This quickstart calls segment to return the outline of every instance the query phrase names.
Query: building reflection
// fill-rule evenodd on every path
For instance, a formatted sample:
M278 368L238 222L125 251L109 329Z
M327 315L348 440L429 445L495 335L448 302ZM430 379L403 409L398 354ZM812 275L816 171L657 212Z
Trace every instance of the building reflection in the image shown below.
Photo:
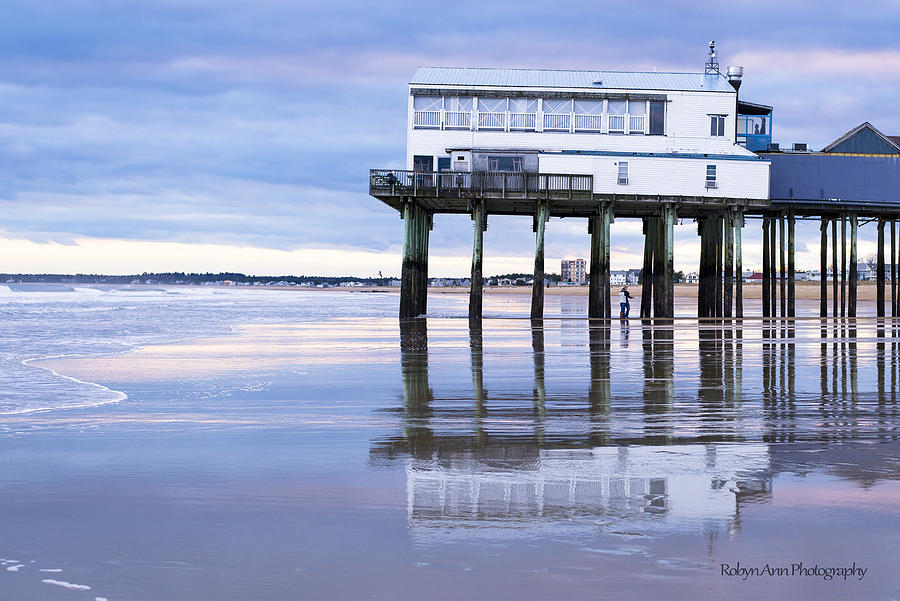
M374 440L370 450L372 465L401 464L406 470L409 520L416 527L453 527L488 522L516 528L526 522L556 523L563 520L605 518L640 522L637 530L703 525L705 531L739 532L743 505L771 500L773 474L802 471L802 464L790 461L799 445L896 439L897 339L867 328L861 336L857 322L798 324L773 321L749 327L729 323L685 326L635 321L630 336L641 341L628 347L620 324L567 322L565 361L548 352L546 334L561 326L550 320L530 320L527 329L504 324L503 366L505 386L489 395L485 384L496 364L484 357L495 349L484 341L497 333L478 320L468 322L468 373L462 381L467 389L442 398L433 391L429 371L439 369L430 363L427 319L414 319L400 323L402 398L398 433ZM844 446L829 469L834 475L861 483L893 477L880 466L854 462ZM573 339L580 335L588 363L571 364L580 351ZM861 382L871 385L868 393L860 391ZM861 381L860 369L873 376Z

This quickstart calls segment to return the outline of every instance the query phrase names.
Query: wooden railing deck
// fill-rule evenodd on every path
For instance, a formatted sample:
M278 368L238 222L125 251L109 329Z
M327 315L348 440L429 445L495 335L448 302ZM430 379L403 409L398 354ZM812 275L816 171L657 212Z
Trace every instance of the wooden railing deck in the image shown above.
M420 172L405 170L371 169L369 183L370 195L377 197L398 196L447 198L514 198L532 199L589 198L593 191L593 175L508 172Z

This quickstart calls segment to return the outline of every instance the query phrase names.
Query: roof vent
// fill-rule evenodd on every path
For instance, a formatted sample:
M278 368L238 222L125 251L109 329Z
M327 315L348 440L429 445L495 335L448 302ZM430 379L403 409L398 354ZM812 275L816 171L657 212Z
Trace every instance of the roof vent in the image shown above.
M807 152L808 148L806 143L796 143L796 141L793 145L793 150L796 151Z
M592 84L598 86L602 86L603 84L603 83L602 79L598 78L593 81Z

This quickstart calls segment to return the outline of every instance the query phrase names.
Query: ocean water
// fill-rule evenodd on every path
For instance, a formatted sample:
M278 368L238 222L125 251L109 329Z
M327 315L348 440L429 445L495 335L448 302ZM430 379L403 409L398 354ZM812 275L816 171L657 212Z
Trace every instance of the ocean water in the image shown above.
M688 318L669 323L588 323L585 298L547 296L547 320L528 320L528 297L488 296L482 323L465 320L466 296L431 295L428 318L398 322L396 295L359 292L184 288L71 288L55 286L0 288L0 346L4 363L0 428L0 599L151 600L235 599L601 599L899 599L900 454L898 396L900 334L891 322L797 320L710 325Z

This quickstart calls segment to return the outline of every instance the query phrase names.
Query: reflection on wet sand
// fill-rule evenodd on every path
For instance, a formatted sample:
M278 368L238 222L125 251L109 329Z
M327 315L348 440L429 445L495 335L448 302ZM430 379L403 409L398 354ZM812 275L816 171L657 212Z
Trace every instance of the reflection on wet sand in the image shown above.
M519 528L525 523L588 519L587 524L628 522L631 529L701 528L706 533L741 530L741 505L772 500L774 473L818 471L860 483L898 477L882 463L895 455L896 444L859 454L848 446L822 448L825 443L865 443L897 440L896 390L898 359L897 330L870 322L767 321L738 324L635 321L630 323L538 320L496 326L479 320L467 323L473 404L468 412L433 391L428 376L441 362L428 363L428 320L418 319L401 323L403 434L374 440L370 450L373 461L403 461L406 467L409 521L416 527L498 526ZM484 382L492 376L492 365L515 383L530 377L534 386L488 396ZM503 356L493 356L484 339L502 338ZM530 354L529 376L521 363ZM528 346L520 332L527 322ZM631 336L640 338L640 345L628 345Z

